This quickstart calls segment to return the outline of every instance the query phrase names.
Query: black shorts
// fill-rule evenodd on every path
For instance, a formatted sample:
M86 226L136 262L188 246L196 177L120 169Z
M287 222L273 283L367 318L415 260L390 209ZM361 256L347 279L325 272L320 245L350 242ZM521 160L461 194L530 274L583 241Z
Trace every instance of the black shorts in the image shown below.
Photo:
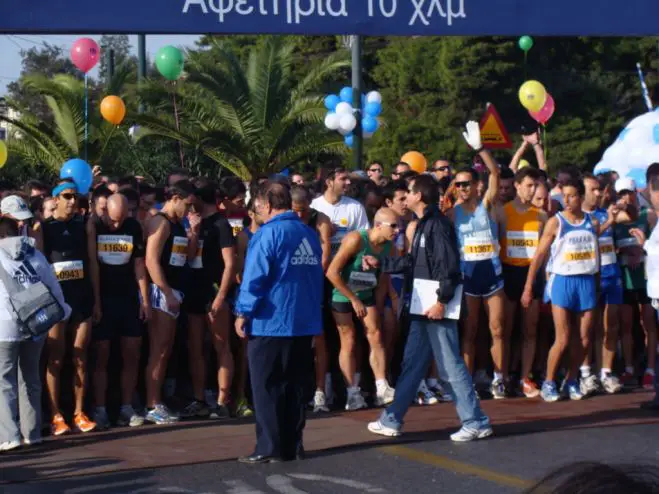
M529 266L515 266L502 264L503 271L504 287L504 292L509 300L519 303L522 297L528 274ZM544 278L544 272L539 271L536 276L532 290L532 295L534 300L541 299L543 295L545 281Z
M115 295L108 295L102 296L101 302L102 316L100 323L93 327L93 339L96 341L103 341L112 339L116 337L138 338L143 336L144 332L144 325L139 316L140 307L137 291L132 298L129 294Z
M59 283L62 289L65 301L73 309L69 321L82 322L92 317L94 304L94 298L91 286L87 287L76 283L75 285L67 285L68 282Z
M334 312L345 314L353 312L353 308L351 302L342 302L332 301L331 305ZM365 307L375 307L375 300L373 296L371 296L366 299L361 300Z
M647 287L643 287L637 290L633 290L623 289L623 303L627 305L642 305L651 304L651 299L647 296Z
M183 309L187 314L203 315L208 313L216 295L216 291L212 282L198 281L198 283L190 283L185 293L186 293L183 304Z

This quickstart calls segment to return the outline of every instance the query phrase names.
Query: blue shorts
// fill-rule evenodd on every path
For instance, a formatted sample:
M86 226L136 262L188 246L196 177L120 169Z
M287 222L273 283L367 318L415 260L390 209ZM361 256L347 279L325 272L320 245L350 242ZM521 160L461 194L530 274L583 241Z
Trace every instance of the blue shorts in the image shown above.
M618 305L623 304L623 290L622 279L618 275L613 277L602 277L600 284L600 302L606 305Z
M474 297L489 297L504 287L504 283L501 266L497 270L491 260L479 261L470 266L469 269L464 271L464 294Z
M568 276L552 274L548 280L546 292L552 304L570 311L578 313L594 309L597 305L596 284L595 275L574 275Z
M391 276L391 283L399 298L400 299L402 291L404 280L402 277L397 277ZM392 308L392 303L390 298L387 294L385 301L385 308Z

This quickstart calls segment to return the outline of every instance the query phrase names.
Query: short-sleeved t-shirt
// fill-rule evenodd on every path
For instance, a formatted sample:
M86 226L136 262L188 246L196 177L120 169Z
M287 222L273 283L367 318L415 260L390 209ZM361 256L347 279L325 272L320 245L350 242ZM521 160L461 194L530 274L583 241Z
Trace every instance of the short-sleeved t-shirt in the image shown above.
M139 222L132 218L126 218L119 229L113 230L100 219L96 220L95 224L97 245L97 255L99 266L101 289L101 293L110 293L114 295L121 295L134 296L137 289L134 264L136 258L145 258L145 243L142 228Z
M229 222L220 212L202 219L199 236L197 251L196 257L189 262L190 266L193 270L193 276L201 275L204 282L220 283L225 267L222 255L222 249L235 246L235 242L232 227Z
M333 226L333 234L330 240L332 257L336 254L344 237L349 233L356 230L369 229L369 224L367 216L364 206L359 202L351 198L343 196L336 204L330 204L322 195L312 201L311 206L314 210L319 211L328 216Z

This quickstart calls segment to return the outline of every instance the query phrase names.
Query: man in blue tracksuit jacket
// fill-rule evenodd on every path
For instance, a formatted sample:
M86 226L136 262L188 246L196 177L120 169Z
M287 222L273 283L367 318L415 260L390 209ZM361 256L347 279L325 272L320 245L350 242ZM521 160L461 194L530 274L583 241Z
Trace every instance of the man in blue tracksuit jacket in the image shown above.
M305 383L312 361L312 337L322 332L321 308L323 292L322 250L316 233L299 220L298 216L290 210L292 206L290 193L287 187L276 183L265 183L258 191L254 204L255 218L260 227L250 241L242 280L235 308L236 318L235 328L239 337L248 337L248 360L255 412L257 440L254 454L238 459L244 463L255 464L303 457L302 434L305 423Z

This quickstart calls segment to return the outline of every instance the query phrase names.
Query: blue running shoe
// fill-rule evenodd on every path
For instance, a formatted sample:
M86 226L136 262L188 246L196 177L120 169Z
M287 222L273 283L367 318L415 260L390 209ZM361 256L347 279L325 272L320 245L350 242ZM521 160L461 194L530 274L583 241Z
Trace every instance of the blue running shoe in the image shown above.
M584 398L584 395L581 391L579 382L576 380L567 380L564 387L565 393L569 396L570 400L580 400Z
M549 402L555 402L559 400L560 396L557 390L556 385L554 381L545 381L542 386L541 392L541 396L544 401Z
M179 421L179 417L169 410L166 406L162 404L158 404L152 409L150 409L146 415L145 420L152 423L160 425L166 424L170 424L175 423Z

